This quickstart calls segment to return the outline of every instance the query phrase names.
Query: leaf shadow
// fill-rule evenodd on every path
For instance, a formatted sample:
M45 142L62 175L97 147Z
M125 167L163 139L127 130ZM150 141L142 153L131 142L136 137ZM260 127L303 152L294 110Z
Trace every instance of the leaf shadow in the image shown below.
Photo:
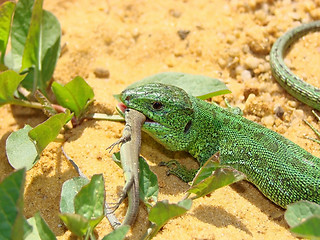
M0 163L0 182L7 176L13 172L14 170L9 163L7 159L5 145L6 147L6 140L8 137L12 132L13 131L8 131L1 137L0 142L0 159L2 160Z
M15 123L20 127L18 128L22 128L27 124L33 127L34 127L39 124L46 120L48 117L44 114L42 110L24 107L13 105L10 106L12 114L12 115L15 120Z
M219 228L225 228L230 225L231 225L240 230L243 231L252 236L252 234L245 224L242 223L240 219L226 211L226 210L219 206L206 205L202 205L193 210L193 214L189 214L195 217L201 221L215 226Z
M62 185L65 181L74 177L78 176L75 170L71 167L64 171L62 171L62 161L66 161L61 153L61 147L49 150L51 154L56 154L56 161L52 162L39 161L32 169L27 172L27 175L24 198L24 214L26 218L32 217L38 210L56 236L60 236L64 235L67 229L59 218L60 210L60 201Z

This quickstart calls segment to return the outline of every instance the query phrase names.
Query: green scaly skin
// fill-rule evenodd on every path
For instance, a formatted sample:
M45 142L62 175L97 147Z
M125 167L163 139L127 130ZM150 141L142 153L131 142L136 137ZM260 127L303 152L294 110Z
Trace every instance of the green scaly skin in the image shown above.
M296 40L310 32L316 31L320 31L320 21L315 21L310 23L301 25L289 31L279 38L277 40L273 45L270 54L270 62L272 73L275 78L284 89L290 94L302 102L320 111L320 89L312 85L307 83L298 77L293 74L290 70L285 64L283 58L285 54L288 49Z
M213 154L220 151L220 164L229 166L245 174L247 180L255 185L265 196L278 205L284 208L289 204L302 199L320 203L320 159L312 155L294 143L275 132L215 104L211 104L189 95L182 89L172 86L156 83L125 90L121 94L121 100L127 107L132 108L144 114L147 118L142 129L168 149L174 151L187 151L199 161L200 165L204 164Z

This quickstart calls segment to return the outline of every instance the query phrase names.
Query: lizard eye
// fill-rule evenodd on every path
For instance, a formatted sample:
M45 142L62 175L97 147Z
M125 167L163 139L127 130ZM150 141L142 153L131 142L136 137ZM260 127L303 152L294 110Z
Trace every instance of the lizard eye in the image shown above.
M163 105L161 102L153 102L152 107L154 110L158 110L162 109Z

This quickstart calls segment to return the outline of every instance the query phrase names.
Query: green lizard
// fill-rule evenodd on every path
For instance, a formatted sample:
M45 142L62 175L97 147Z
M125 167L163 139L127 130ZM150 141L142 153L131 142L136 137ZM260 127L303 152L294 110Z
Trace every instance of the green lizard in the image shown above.
M177 87L158 83L153 83L125 90L120 94L121 103L119 109L132 108L144 114L148 118L141 128L168 149L174 151L187 151L199 161L201 167L215 152L220 152L220 164L231 167L245 174L247 180L257 186L264 195L278 205L284 208L289 204L302 199L320 203L320 159L312 155L294 143L275 132L215 104L211 104L187 94L184 90ZM194 175L194 170L182 172L177 170L175 174L187 181L192 179Z
M151 84L126 90L121 94L121 99L124 103L118 108L124 112L127 107L135 109L146 115L149 119L143 126L144 130L167 148L174 151L180 150L189 152L198 160L201 165L216 152L220 152L220 163L229 166L244 173L249 181L256 185L267 197L277 204L285 208L288 204L303 199L319 203L320 199L319 185L320 181L320 160L290 141L278 134L255 123L241 117L237 112L224 109L214 104L209 104L186 94L183 90L176 87L159 84ZM273 75L276 79L289 93L310 106L320 110L319 97L320 90L302 80L293 74L285 64L283 58L285 53L294 41L311 31L316 31L320 29L320 21L302 25L287 32L275 42L270 53L270 63ZM179 165L170 171L185 181L191 181L196 172L195 170L187 170ZM179 164L173 161L173 165Z

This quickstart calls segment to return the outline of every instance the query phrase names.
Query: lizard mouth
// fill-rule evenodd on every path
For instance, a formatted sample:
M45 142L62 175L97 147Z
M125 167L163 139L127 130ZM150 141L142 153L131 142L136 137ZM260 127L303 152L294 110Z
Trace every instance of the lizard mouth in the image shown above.
M117 111L123 116L124 116L125 111L128 107L124 104L122 103L118 103L117 107ZM144 124L147 123L156 123L155 121L146 116L146 120Z

